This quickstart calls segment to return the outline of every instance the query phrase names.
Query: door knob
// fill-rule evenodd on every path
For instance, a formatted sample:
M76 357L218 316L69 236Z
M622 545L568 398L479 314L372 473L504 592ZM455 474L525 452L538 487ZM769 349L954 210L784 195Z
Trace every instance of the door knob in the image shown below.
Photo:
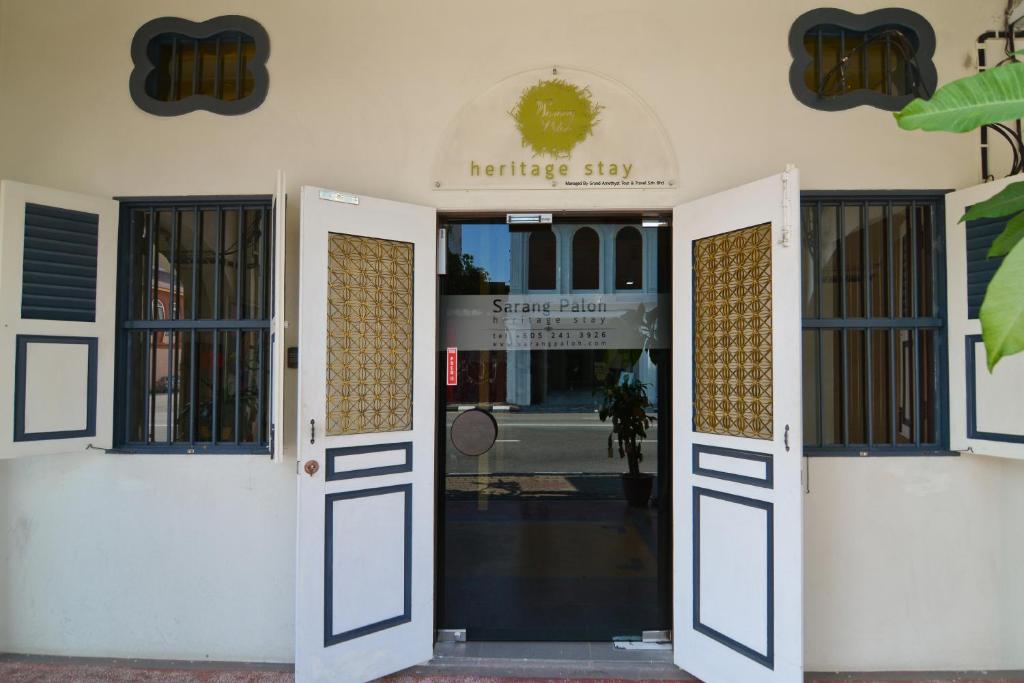
M308 460L304 466L304 470L308 475L312 477L318 472L319 468L319 464L317 460Z

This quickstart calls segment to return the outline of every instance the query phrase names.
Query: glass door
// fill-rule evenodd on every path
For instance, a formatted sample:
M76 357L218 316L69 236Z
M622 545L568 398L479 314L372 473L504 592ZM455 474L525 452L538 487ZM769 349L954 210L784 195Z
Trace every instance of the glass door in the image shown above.
M616 217L601 217L525 226L488 222L446 223L447 273L441 282L441 395L439 524L439 629L465 629L470 640L558 640L599 641L671 627L669 420L670 230Z

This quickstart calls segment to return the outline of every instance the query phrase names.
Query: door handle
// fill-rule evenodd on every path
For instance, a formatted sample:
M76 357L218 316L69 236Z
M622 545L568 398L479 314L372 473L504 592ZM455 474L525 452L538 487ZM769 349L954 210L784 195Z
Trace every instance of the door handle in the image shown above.
M310 419L310 443L311 445L315 443L315 437L316 433L315 424L315 419Z
M786 423L784 431L784 444L786 452L790 452L789 438L790 426Z
M311 478L318 472L319 468L319 464L317 460L313 459L307 461L304 466L304 470Z

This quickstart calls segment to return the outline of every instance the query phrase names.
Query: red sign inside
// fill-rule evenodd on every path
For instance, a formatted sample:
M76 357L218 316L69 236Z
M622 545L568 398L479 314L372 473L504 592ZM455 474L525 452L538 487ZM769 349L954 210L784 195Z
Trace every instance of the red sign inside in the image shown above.
M458 351L456 347L447 347L447 386L457 386L458 355Z

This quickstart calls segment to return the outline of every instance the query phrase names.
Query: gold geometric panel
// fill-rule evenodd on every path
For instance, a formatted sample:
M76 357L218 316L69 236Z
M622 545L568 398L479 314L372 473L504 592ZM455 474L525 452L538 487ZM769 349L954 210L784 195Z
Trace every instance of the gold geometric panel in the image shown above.
M694 428L696 432L771 439L773 434L772 359L771 224L764 224L695 241L693 253L694 287Z
M412 426L413 264L413 245L409 243L342 234L331 234L329 239L327 329L326 434L338 435L410 430Z

